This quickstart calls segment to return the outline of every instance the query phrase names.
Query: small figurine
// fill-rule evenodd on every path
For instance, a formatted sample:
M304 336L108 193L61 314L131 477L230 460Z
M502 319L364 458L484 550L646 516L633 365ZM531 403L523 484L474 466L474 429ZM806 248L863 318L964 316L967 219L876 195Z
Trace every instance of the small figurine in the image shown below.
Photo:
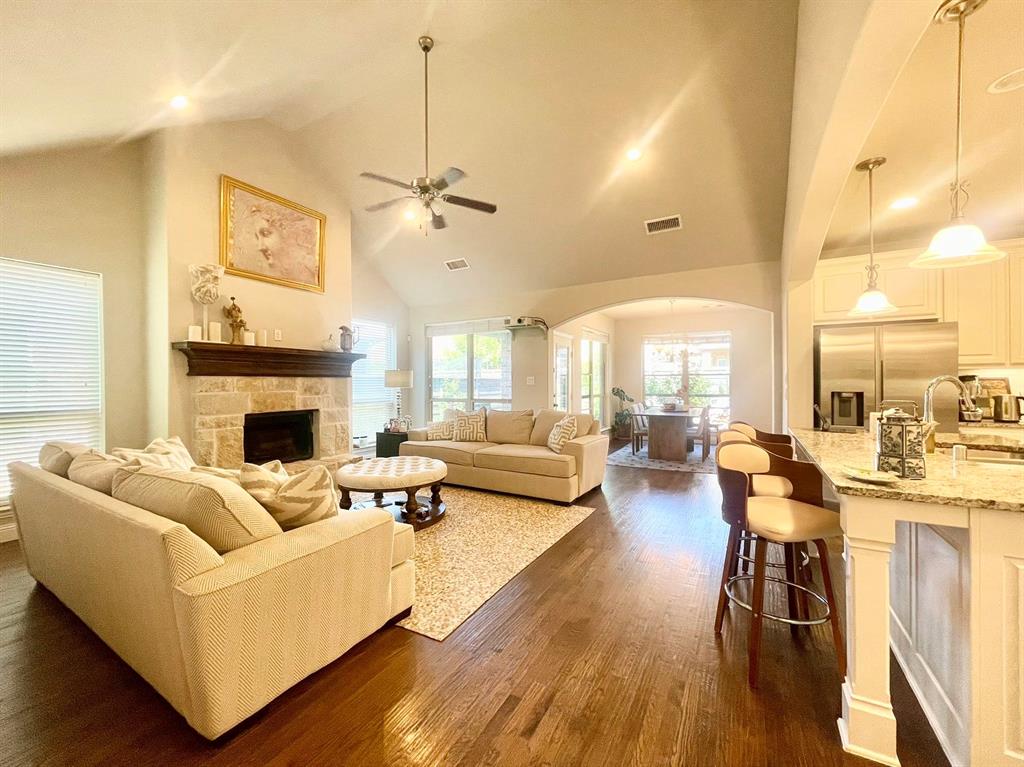
M351 352L358 341L358 332L344 325L339 327L339 344L342 352Z
M223 313L227 320L232 332L231 344L241 345L245 343L243 334L247 327L246 321L242 317L242 310L235 302L235 297L230 297L232 303L228 306L223 308Z

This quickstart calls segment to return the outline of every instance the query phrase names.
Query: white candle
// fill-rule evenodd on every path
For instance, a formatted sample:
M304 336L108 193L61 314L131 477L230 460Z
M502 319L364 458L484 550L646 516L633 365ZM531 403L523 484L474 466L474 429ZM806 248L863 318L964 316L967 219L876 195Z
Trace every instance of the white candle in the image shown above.
M243 331L243 344L249 346L256 346L256 337L254 331Z
M212 342L221 342L221 324L218 322L210 322L208 326L208 340Z
M266 329L261 329L256 331L256 344L263 347L268 346L268 334Z
M188 341L202 341L202 327L198 325L189 325L188 328L188 336L187 334Z

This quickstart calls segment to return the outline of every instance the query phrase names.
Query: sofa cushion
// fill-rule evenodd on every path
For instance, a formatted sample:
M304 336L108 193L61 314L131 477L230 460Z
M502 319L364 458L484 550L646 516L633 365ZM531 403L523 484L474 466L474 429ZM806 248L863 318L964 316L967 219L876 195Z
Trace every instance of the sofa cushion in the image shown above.
M530 440L530 444L542 446L546 446L548 437L556 423L569 414L563 411L547 410L541 410L537 412L535 423ZM577 428L576 435L581 436L589 434L594 421L592 415L572 413L576 420Z
M118 469L125 465L125 460L94 450L88 450L73 459L68 469L67 476L71 481L111 496L114 475Z
M473 456L477 451L494 446L491 442L461 442L450 440L410 441L403 442L400 446L400 455L407 455L434 458L450 464L473 466Z
M60 441L52 441L44 444L40 450L38 459L40 467L49 472L67 478L69 468L74 458L90 450L89 446L76 443Z
M493 469L518 473L539 475L562 478L568 478L577 474L576 460L573 456L555 453L546 447L530 445L519 445L510 444L493 446L474 453L474 465L479 468Z
M391 566L394 567L414 557L415 550L414 535L414 530L412 526L406 523L396 522L394 528L394 542Z
M114 498L183 524L221 554L283 532L273 518L249 493L229 480L190 471L149 466L128 465L118 469L113 478L112 493Z
M269 465L261 466L243 462L240 472L240 485L267 510L284 530L294 529L338 514L339 494L330 470L322 465L312 467L293 476L289 475L278 460L274 466Z
M472 413L457 413L454 423L452 439L456 441L471 442L482 442L487 441L486 428L486 411L483 407Z
M534 424L533 410L509 411L488 410L486 418L486 429L487 441L498 444L529 444Z
M154 440L145 448L141 450L124 448L113 448L112 455L138 465L188 470L196 464L180 437L172 437L167 439L159 438Z

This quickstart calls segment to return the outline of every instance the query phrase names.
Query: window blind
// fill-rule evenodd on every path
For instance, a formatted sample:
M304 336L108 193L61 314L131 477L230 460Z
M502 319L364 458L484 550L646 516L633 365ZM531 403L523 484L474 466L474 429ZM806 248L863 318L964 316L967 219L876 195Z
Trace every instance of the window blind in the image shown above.
M104 449L102 310L102 277L98 274L0 257L0 467L0 506L8 505L11 489L6 464L15 461L36 462L41 445L52 440L70 441Z
M353 438L364 436L368 438L369 444L374 444L376 433L381 430L385 422L396 415L396 391L384 387L384 371L396 367L395 333L392 327L383 322L368 320L354 320L353 325L359 336L354 351L366 354L366 359L354 363L352 371L352 393L351 426Z

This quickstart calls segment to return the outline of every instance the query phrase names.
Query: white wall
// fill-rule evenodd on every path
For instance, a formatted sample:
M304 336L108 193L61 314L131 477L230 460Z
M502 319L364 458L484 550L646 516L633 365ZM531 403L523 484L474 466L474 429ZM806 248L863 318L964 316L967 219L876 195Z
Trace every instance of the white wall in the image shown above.
M630 319L618 319L615 323L616 344L614 353L616 377L613 385L619 386L636 399L642 399L642 341L644 336L681 332L727 331L731 333L730 397L732 418L746 420L768 431L774 430L775 391L772 317L768 312L754 309L738 308L718 311L706 311Z
M264 121L245 121L173 128L163 132L154 139L162 142L167 259L166 285L168 322L164 343L170 362L168 402L150 403L158 409L166 406L168 431L188 439L190 396L184 356L169 349L170 342L184 338L189 324L200 321L201 309L190 297L187 267L193 263L216 263L219 259L219 175L227 174L325 214L325 292L321 294L226 274L222 284L222 301L209 307L212 320L234 295L251 329L281 329L284 339L270 344L301 348L318 348L321 341L343 324L352 323L350 214L338 195L292 148L292 136Z
M423 383L426 365L426 347L424 329L427 324L507 316L533 315L543 317L552 327L610 306L647 298L686 297L715 299L767 310L774 318L773 341L777 349L781 342L781 326L778 322L780 307L780 274L778 261L677 272L515 294L498 294L468 302L455 302L425 307L410 307L411 361L418 383L413 398L413 417L416 422L422 422L425 414L426 388ZM548 407L551 401L548 348L550 344L535 331L527 331L518 335L513 347L513 407ZM524 381L526 375L537 375L536 385L527 391ZM776 380L781 378L780 359L776 355ZM776 402L776 421L781 416L781 402Z
M395 327L396 351L396 364L399 369L407 369L409 364L409 309L387 281L374 266L361 259L352 259L352 314L354 318L383 322Z
M0 158L0 256L97 272L103 276L106 441L109 447L142 445L146 436L145 283L145 233L138 206L142 194L143 152L138 142L113 146L93 146Z

